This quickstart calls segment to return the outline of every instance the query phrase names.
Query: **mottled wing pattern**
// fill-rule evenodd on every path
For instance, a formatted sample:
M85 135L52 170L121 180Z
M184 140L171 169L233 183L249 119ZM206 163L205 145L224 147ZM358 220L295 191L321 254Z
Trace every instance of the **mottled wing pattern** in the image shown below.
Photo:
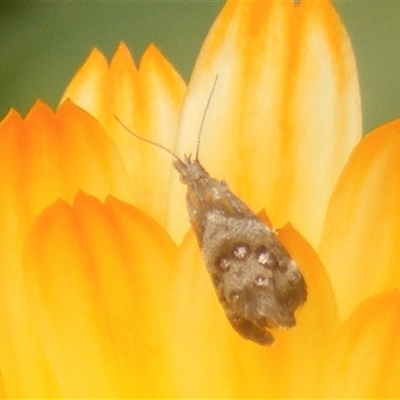
M196 235L200 249L218 297L231 324L240 335L262 345L273 343L274 339L268 328L279 327L291 327L295 325L294 311L306 300L307 294L306 285L302 275L295 263L286 250L278 240L274 232L259 220L255 214L236 196L232 193L226 183L210 177L198 161L187 158L183 161L178 159L173 162L180 175L182 182L188 186L186 200L190 221Z

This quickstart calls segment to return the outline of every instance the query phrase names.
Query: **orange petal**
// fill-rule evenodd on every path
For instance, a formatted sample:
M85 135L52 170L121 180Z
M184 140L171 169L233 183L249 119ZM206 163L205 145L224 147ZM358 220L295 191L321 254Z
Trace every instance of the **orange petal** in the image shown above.
M351 150L361 135L361 109L356 66L349 39L330 2L308 1L296 5L291 1L229 1L214 24L202 48L189 84L188 95L184 106L177 153L194 152L201 121L213 82L218 74L218 80L203 127L200 158L207 170L220 179L226 179L228 184L257 212L264 207L276 227L290 221L314 246L318 241L327 203L335 182ZM183 190L176 181L170 205L169 224L175 237L180 238L187 228L185 216L181 217L183 205Z
M12 240L7 236L21 223L24 227L47 205L60 197L66 200L72 200L78 189L83 189L99 198L104 198L109 194L128 200L131 196L131 192L127 184L128 180L122 161L115 147L102 127L88 114L69 102L64 103L55 114L43 103L37 102L24 120L12 110L0 124L0 173L2 184L2 195L0 199L0 208L7 211L0 222L4 240Z
M48 366L56 383L55 391L46 394L50 397L76 398L81 397L123 398L144 396L154 397L173 396L164 349L166 345L163 327L167 322L166 318L170 296L171 266L177 249L162 229L149 218L133 207L111 198L104 204L91 197L79 193L72 207L61 201L55 202L40 215L29 234L24 251L24 267L26 288L33 322L31 329L39 338L39 347L46 355L48 365L31 365L32 371L39 380ZM38 392L35 397L42 397L43 393Z
M363 302L352 314L340 329L336 339L332 356L329 360L329 367L322 392L324 397L357 398L400 398L400 344L399 340L400 330L400 295L396 289L382 294L374 296Z
M24 120L13 110L0 122L0 172L2 191L0 198L0 277L2 284L0 288L0 325L8 329L0 329L0 358L9 360L10 370L4 372L4 378L7 382L7 392L17 391L33 385L41 386L43 382L36 377L27 366L36 360L43 362L43 353L33 350L35 340L29 333L31 323L26 311L21 264L21 248L26 232L32 221L48 204L59 198L70 200L80 188L102 199L110 193L124 199L131 198L127 175L121 159L114 145L98 122L85 112L75 106L70 102L66 102L55 114L43 103L37 102ZM11 385L8 374L11 369L14 376L20 374L24 378L18 377ZM17 356L12 349L16 343L21 350ZM27 391L29 397L35 397L34 393Z
M109 106L109 99L104 97L104 93L109 93L108 70L107 61L103 55L98 49L94 48L85 63L75 75L72 81L68 86L62 97L61 104L67 99L71 100L76 104L87 111L102 123L102 120L98 118L98 115L104 115L108 112Z
M0 208L5 211L0 219L0 253L2 257L14 250L18 253L27 227L38 213L51 202L60 197L71 201L77 190L82 189L100 198L104 198L110 193L124 199L129 199L130 191L127 185L128 179L121 160L113 144L99 124L89 115L69 102L65 103L55 114L43 103L37 102L24 120L12 110L0 124L0 173L2 185L2 196L0 196Z
M400 286L400 270L397 265L400 255L400 183L398 175L400 168L400 119L381 127L366 136L355 149L339 180L330 202L325 222L320 249L320 255L325 264L334 286L341 318L345 318L362 300L375 294Z
M297 326L289 331L277 329L272 332L278 341L271 347L263 347L241 338L231 327L215 294L209 277L203 264L192 232L187 235L179 248L179 255L175 278L176 286L174 290L170 329L171 335L170 357L176 385L180 397L189 398L197 397L238 398L302 397L313 396L318 381L321 377L327 346L337 329L338 321L332 288L317 256L306 242L291 227L287 227L280 232L281 240L300 265L308 285L309 297L302 309L297 312Z
M153 44L143 54L138 70L126 45L120 44L108 68L105 58L95 49L75 76L65 92L63 99L69 98L96 117L106 128L118 147L130 176L134 192L134 204L161 223L165 223L166 201L170 172L172 163L171 156L162 150L147 143L141 142L126 131L116 120L115 115L130 129L139 135L173 149L181 107L186 88L182 79Z

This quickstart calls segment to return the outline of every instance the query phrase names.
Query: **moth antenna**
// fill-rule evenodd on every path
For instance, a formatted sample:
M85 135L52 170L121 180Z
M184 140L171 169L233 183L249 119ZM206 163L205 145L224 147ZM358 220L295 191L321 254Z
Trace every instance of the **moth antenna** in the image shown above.
M133 136L142 141L153 145L167 152L175 158L175 159L180 160L178 156L172 151L163 145L149 139L143 137L135 133L126 126L118 117L114 115L114 118L119 122L121 126Z
M205 119L214 91L218 78L218 74L217 74L214 80L212 88L205 107L201 121L199 132L197 140L196 153L195 159L198 161L198 158L200 147L201 138Z

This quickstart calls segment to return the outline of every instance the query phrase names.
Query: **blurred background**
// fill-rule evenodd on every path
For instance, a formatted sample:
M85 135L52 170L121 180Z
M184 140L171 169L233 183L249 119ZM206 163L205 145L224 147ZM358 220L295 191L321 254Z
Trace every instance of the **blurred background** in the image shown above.
M223 5L224 1L200 1L196 0L176 1L159 1L104 1L0 2L0 120L4 117L12 106L24 116L37 98L41 99L55 108L66 86L74 74L86 59L93 47L98 47L109 59L120 41L125 41L137 62L150 42L154 42L187 82L201 44L215 17ZM332 1L345 25L352 41L358 65L362 98L364 129L365 134L377 126L400 116L400 1Z

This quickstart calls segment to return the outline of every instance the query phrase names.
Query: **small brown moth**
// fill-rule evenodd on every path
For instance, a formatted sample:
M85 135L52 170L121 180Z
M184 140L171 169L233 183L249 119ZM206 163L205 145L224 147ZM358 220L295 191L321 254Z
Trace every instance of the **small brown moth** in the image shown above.
M178 172L181 180L187 186L186 203L191 225L194 231L204 260L220 302L231 325L243 337L262 345L268 345L274 343L274 337L267 329L278 327L290 328L295 325L294 311L307 300L306 283L295 262L277 238L275 232L264 224L237 196L233 194L226 183L210 177L198 160L200 138L203 124L217 79L216 78L204 112L199 134L195 160L185 156L183 161L170 150L159 144L139 136L131 131L116 117L122 126L136 137L164 149L174 157L173 165Z

